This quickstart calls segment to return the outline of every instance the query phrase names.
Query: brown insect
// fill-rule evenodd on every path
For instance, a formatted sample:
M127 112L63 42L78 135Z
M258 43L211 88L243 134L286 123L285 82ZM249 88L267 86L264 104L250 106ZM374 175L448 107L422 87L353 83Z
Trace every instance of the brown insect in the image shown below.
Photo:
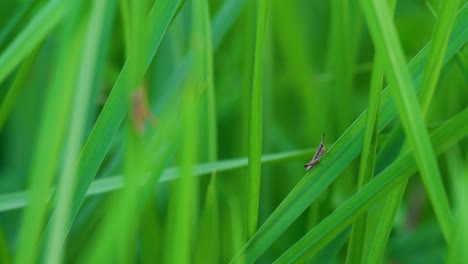
M324 144L325 133L323 133L322 140L316 152L311 161L305 164L304 166L306 169L308 171L314 167L315 165L319 163L323 154L327 154L329 152L326 152Z
M157 120L150 110L149 106L148 106L146 89L143 87L139 87L135 92L133 96L133 105L132 116L136 131L141 134L143 134L145 121L148 120L154 125L157 125Z

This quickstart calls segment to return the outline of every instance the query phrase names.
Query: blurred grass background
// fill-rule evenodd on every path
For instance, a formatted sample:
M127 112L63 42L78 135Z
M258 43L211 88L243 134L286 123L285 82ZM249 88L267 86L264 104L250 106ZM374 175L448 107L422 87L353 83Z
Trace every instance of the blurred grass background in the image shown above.
M468 229L462 224L468 221L468 69L467 65L468 7L465 0L358 1L202 0L79 1L75 3L63 1L6 0L0 3L0 263L253 263L305 263L468 263L468 256L463 247L468 241ZM321 163L306 173L302 165L312 158L324 132L327 151Z

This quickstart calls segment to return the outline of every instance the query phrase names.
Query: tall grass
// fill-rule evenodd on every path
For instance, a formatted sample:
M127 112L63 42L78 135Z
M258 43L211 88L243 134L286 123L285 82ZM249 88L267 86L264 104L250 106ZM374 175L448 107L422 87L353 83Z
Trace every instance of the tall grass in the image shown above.
M389 263L462 263L468 258L463 246L468 238L464 223L467 219L468 129L466 43L468 39L468 5L463 1L267 1L213 0L65 1L2 1L0 10L0 263L273 263ZM327 152L309 172L302 166L313 156L324 132Z

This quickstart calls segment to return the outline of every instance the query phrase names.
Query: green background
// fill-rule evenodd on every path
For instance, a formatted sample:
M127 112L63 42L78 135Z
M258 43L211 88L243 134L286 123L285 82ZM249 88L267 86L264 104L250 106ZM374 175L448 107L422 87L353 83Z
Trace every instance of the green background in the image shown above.
M305 263L468 263L468 255L463 247L468 241L468 178L468 71L466 43L468 39L468 6L465 0L416 1L346 0L318 1L296 0L151 0L47 1L0 1L0 263L253 263ZM324 132L326 153L317 166L306 172L303 165L312 159Z

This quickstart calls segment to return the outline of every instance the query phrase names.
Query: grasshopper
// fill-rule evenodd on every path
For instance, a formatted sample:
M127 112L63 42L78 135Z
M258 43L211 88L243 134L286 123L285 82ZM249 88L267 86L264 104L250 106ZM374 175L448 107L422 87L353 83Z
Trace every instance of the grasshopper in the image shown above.
M315 165L319 163L323 154L327 154L329 152L326 152L324 143L325 133L323 133L322 138L322 140L316 152L311 161L305 164L304 166L306 169L308 171L314 167Z
M134 124L136 130L139 134L143 134L145 122L147 120L151 121L152 124L155 125L157 124L157 119L150 110L147 99L147 94L146 90L144 86L137 88L134 94L132 99L133 103L132 116Z

